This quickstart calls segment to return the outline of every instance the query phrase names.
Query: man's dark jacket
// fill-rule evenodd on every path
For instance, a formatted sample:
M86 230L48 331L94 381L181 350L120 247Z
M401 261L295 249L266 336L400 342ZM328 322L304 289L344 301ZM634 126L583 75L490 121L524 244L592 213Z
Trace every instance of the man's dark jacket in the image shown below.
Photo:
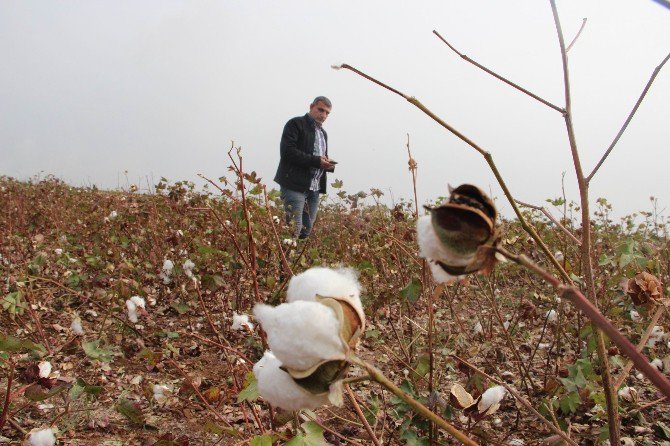
M280 162L275 176L274 181L288 189L303 193L309 190L312 177L312 168L320 168L320 157L314 154L316 122L308 113L303 116L292 118L286 124L283 131L280 144ZM326 175L325 171L320 180L319 193L326 193ZM322 129L326 142L326 157L327 155L327 133Z

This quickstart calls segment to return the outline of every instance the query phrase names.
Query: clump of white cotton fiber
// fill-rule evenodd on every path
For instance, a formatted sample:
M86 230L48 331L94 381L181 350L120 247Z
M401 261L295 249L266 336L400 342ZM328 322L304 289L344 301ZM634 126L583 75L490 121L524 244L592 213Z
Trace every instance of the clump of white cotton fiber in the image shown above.
M234 330L243 330L246 326L250 330L254 330L254 324L250 322L248 315L244 314L233 313L233 320L231 328Z
M453 276L448 273L435 262L438 261L444 262L454 266L466 266L474 259L474 255L467 256L463 256L456 258L446 250L437 235L432 224L430 215L420 217L417 221L417 240L419 247L419 255L429 260L429 264L434 280L439 283L450 282L459 277Z
M133 323L138 323L138 313L145 309L145 301L142 297L138 296L134 296L129 299L126 302L127 311L129 320Z
M30 433L25 444L28 446L55 446L56 439L52 430L53 429L48 428L48 429L37 430Z
M172 281L171 277L174 266L174 264L171 260L167 259L166 259L163 264L161 272L159 275L165 285L168 285Z
M80 336L84 334L84 331L81 322L81 317L77 316L73 318L70 328L75 335Z
M152 390L154 399L159 403L161 403L167 400L167 396L164 393L169 392L169 388L167 386L158 384L154 384Z
M661 326L655 325L652 329L647 345L649 347L655 347L656 343L660 342L662 341L665 334L663 329Z
M187 277L191 278L193 277L193 273L192 272L195 267L195 265L190 259L186 259L183 264L182 266L183 270Z
M316 296L327 297L342 298L350 304L362 315L363 313L360 297L361 286L358 281L356 271L351 268L344 268L334 269L322 267L313 267L291 278L287 290L287 302L304 301L316 301Z
M52 370L52 366L50 362L48 361L43 361L38 364L39 373L39 377L42 378L48 378L50 375Z
M291 411L303 409L314 409L318 407L329 403L328 395L315 395L305 390L296 384L289 374L279 368L282 364L278 358L270 351L266 351L261 359L254 365L253 370L257 380L259 395L263 397L266 401L274 406Z
M256 320L261 324L267 335L269 347L277 358L287 367L298 370L306 370L324 360L344 359L347 347L340 338L340 323L333 309L318 302L296 301L274 307L263 304L255 305L253 312Z
M500 403L507 393L506 389L502 386L495 386L488 389L483 393L479 402L477 408L480 413L485 413L490 414L496 411L499 407Z

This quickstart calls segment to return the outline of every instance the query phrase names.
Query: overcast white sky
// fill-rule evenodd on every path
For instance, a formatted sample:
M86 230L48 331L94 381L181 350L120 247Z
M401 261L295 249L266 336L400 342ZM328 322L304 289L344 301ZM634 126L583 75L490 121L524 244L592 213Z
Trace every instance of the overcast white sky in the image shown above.
M141 188L163 176L173 180L198 181L198 172L213 178L225 175L231 141L243 148L246 169L256 171L271 186L279 156L278 142L285 120L305 113L313 96L324 94L333 100L333 111L325 126L329 133L330 155L340 163L328 180L341 179L349 193L377 187L396 199L412 197L411 178L407 169L406 134L410 134L412 152L419 165L418 193L420 203L446 193L447 184L474 183L502 198L501 190L481 156L405 101L346 70L332 71L331 64L346 62L417 98L448 122L492 153L516 198L540 204L547 198L561 195L561 173L565 171L568 197L578 199L564 122L560 114L510 88L457 57L431 33L435 28L462 52L559 106L564 106L561 62L549 2L536 0L484 1L216 1L53 1L7 0L0 3L0 175L26 179L37 174L53 174L72 184L114 188L140 182ZM558 7L567 41L571 40L586 16L589 24L569 55L576 131L585 172L590 171L613 139L653 71L670 50L670 11L650 0L558 0ZM663 208L670 202L669 154L670 146L670 63L663 69L623 138L592 183L592 198L606 196L619 215L649 208L649 195L659 197Z

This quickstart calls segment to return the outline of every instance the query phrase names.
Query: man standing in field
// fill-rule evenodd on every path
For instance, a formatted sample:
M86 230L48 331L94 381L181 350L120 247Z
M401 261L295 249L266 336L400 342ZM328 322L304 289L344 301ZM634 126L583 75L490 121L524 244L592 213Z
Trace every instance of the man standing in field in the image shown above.
M332 106L331 100L323 96L317 96L309 107L309 112L302 116L290 119L284 127L280 144L280 161L274 181L280 185L281 198L284 204L286 215L287 224L294 224L293 237L303 239L309 236L315 221L318 209L319 199L319 193L326 193L326 172L333 172L336 162L328 158L327 135L322 126L330 113Z

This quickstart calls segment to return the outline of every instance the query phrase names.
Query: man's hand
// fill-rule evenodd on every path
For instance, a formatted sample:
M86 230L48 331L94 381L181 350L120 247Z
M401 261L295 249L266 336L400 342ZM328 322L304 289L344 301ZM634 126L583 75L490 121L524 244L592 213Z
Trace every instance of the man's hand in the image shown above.
M332 164L329 159L325 156L321 156L320 159L320 168L326 170L333 170L336 164Z

